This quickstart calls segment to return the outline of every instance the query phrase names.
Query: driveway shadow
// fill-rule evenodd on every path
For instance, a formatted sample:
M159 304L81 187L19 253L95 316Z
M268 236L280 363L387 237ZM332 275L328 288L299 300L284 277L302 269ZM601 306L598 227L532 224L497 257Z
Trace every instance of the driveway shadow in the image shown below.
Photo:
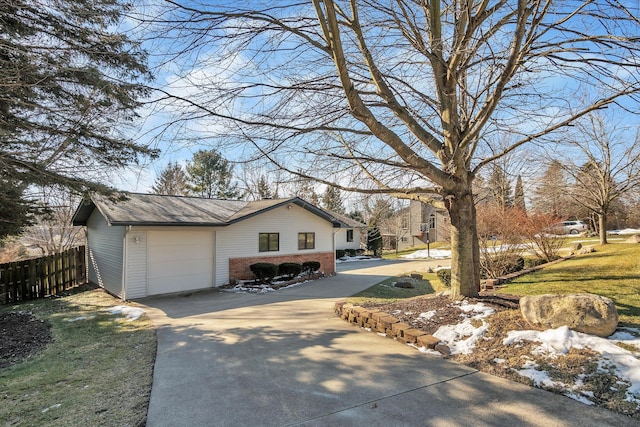
M298 300L321 299L337 300L353 295L378 283L392 276L402 274L409 271L426 270L431 266L425 261L394 261L380 260L344 263L339 264L339 271L336 275L305 283L300 285L262 294L241 294L226 292L215 289L173 295L157 296L142 299L135 301L146 307L148 311L158 311L171 318L180 318L238 308Z

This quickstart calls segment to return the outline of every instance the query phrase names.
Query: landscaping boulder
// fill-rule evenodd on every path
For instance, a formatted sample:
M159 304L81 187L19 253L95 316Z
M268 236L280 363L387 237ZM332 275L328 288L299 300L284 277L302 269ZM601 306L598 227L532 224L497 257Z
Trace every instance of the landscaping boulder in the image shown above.
M547 328L557 328L565 325L573 330L602 337L607 337L614 333L618 322L618 315L615 305L610 299L595 294L569 294L565 295L547 294L545 295L525 296L520 299L520 307L524 318L529 322L535 325Z
M640 235L635 234L637 235L633 235L626 240L625 243L640 243Z
M413 279L408 277L402 277L397 280L397 281L394 286L398 288L414 288Z

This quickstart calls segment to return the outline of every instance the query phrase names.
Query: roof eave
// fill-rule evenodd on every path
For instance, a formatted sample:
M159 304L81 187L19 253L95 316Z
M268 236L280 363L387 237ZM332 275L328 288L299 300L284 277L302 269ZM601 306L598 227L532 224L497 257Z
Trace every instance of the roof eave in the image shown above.
M149 227L167 227L176 226L199 227L222 227L228 225L227 223L223 223L199 222L153 222L143 221L139 222L129 221L114 221L109 224L115 226L126 226Z

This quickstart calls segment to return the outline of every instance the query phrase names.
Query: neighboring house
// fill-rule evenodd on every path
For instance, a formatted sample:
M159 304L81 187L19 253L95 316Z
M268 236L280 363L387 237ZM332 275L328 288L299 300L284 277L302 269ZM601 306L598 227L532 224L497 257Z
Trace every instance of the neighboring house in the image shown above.
M382 230L383 244L385 249L391 249L404 250L418 246L422 246L430 242L434 242L445 241L449 239L450 222L447 210L443 208L437 208L432 205L412 200L407 208L401 210L395 219L395 223Z
M73 224L87 226L89 262L89 279L122 299L133 299L153 295L209 288L226 284L235 279L253 279L249 266L257 261L270 263L317 261L321 262L321 270L328 274L335 273L335 259L336 231L349 226L331 215L299 198L261 200L252 202L141 194L127 194L127 200L115 203L103 197L96 197L78 207L73 218Z

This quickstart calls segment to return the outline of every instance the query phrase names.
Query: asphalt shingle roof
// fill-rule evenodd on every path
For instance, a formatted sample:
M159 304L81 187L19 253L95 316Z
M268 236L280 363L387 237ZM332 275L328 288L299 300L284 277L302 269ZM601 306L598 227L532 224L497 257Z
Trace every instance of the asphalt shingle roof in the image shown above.
M335 227L343 227L350 228L354 226L346 222L346 217L339 218L336 214L327 212L312 205L299 198L269 199L248 202L244 201L209 199L194 197L173 196L131 193L126 195L126 200L118 201L113 201L103 196L94 196L90 201L82 203L77 209L72 220L74 225L85 225L94 209L98 209L110 225L164 225L207 226L224 226L251 217L260 213L289 203L293 203L333 223Z

